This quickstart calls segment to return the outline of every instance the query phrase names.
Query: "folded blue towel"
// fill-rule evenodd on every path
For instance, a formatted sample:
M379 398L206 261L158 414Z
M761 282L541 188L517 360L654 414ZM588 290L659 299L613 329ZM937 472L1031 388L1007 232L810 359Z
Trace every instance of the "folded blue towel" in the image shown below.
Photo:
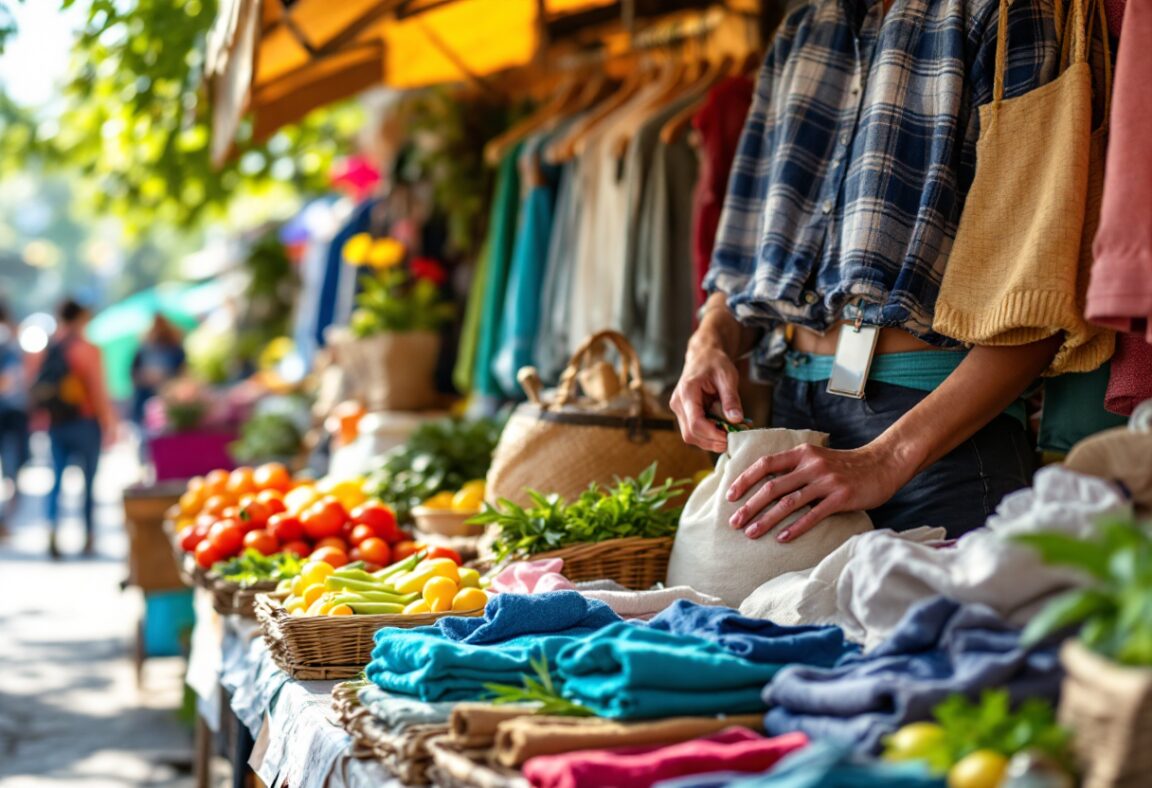
M854 755L847 746L826 742L817 742L788 755L765 774L752 775L727 772L696 775L658 783L653 788L946 788L944 778L932 776L924 762L892 763L866 760Z
M561 636L527 636L492 646L475 645L447 640L434 626L409 630L385 629L377 633L372 658L366 668L366 677L385 692L409 696L428 702L472 700L483 699L491 695L484 685L494 683L522 686L524 675L533 675L531 660L545 657L553 665L560 649L573 642L573 638Z
M734 656L716 643L688 635L679 635L628 623L618 623L567 644L558 652L554 665L565 696L588 707L601 716L624 719L754 712L766 708L759 693L780 666L759 664Z
M963 606L940 596L915 605L883 644L870 654L847 657L835 668L790 667L780 672L763 695L771 709L766 716L766 729L772 734L802 730L814 740L837 739L864 753L877 752L883 737L909 722L929 719L933 708L950 694L961 693L975 699L984 688L1006 688L1015 703L1029 696L1057 700L1063 675L1055 648L1024 649L1019 646L1019 631L1009 626L992 609L976 604Z
M732 608L698 605L686 600L678 600L648 622L650 627L673 633L694 635L717 643L733 654L755 662L782 664L797 663L811 666L832 667L845 655L858 652L860 647L845 641L842 629L834 626L781 626L767 620L745 617Z
M435 626L449 640L478 645L502 643L524 635L560 635L577 636L589 633L622 620L619 616L603 602L588 599L575 591L555 591L536 595L500 594L489 601L483 617L448 617L440 619Z
M442 724L447 722L455 704L449 702L429 703L405 696L391 694L369 683L357 692L358 700L380 723L390 734L399 735L414 725Z

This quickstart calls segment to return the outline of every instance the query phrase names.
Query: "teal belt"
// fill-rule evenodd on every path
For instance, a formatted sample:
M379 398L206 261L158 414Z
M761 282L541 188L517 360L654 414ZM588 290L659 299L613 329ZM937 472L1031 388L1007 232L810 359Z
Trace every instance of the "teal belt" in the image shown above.
M959 365L967 355L967 351L927 350L921 351L891 353L874 356L868 380L928 392L935 390ZM785 377L802 382L815 383L827 381L831 376L834 356L812 354L789 350L785 356ZM1012 416L1027 428L1027 419L1023 400L1017 400L1004 411L1006 415Z

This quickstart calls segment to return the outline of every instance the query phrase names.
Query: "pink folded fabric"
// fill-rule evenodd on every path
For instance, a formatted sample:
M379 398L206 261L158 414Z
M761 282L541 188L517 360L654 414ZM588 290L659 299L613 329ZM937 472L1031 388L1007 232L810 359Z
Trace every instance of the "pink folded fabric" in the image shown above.
M808 739L803 733L792 733L769 739L747 728L733 727L711 736L665 747L652 747L606 750L591 750L532 758L524 764L523 775L536 788L609 788L613 787L644 788L660 781L697 774L722 771L756 773L767 771L786 755L807 745Z
M1152 224L1147 217L1152 202L1152 156L1148 156L1148 133L1152 125L1152 57L1147 56L1147 48L1152 42L1152 2L1133 2L1124 10L1122 35L1116 65L1104 188L1099 228L1094 241L1094 260L1087 297L1086 316L1094 322L1124 332L1142 333L1152 343Z
M574 590L574 584L561 574L564 564L563 559L556 558L535 561L517 562L509 565L494 578L488 590L495 593L533 594L561 590Z
M1105 395L1104 406L1110 412L1129 417L1137 405L1147 399L1152 399L1152 345L1145 341L1143 337L1133 334L1120 334L1117 338L1116 350L1112 360L1109 379Z

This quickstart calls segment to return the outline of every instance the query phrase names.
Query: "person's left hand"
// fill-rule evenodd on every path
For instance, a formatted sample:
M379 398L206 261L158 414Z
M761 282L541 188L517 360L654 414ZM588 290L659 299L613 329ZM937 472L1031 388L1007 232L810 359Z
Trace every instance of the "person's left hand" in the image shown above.
M800 536L831 515L841 512L874 508L888 501L915 473L892 452L874 442L855 450L836 450L805 444L783 452L763 457L754 463L733 482L726 496L730 502L738 501L759 483L768 479L731 517L730 526L743 529L749 538L756 539L769 532L791 514L811 503L812 508L776 535L777 541L788 542Z

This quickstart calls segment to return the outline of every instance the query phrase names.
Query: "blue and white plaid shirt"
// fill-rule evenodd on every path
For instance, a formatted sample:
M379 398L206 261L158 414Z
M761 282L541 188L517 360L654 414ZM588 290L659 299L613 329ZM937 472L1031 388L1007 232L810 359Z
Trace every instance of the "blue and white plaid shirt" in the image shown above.
M956 344L931 331L934 305L966 195L974 175L979 106L992 100L999 0L897 0L884 15L881 0L816 0L793 13L782 25L764 63L733 167L706 289L726 293L730 309L742 322L769 327L788 322L823 332L842 319L863 319L864 323L900 327L935 345ZM1018 96L1050 81L1057 73L1059 53L1051 0L1014 0L1010 8L1006 97Z

